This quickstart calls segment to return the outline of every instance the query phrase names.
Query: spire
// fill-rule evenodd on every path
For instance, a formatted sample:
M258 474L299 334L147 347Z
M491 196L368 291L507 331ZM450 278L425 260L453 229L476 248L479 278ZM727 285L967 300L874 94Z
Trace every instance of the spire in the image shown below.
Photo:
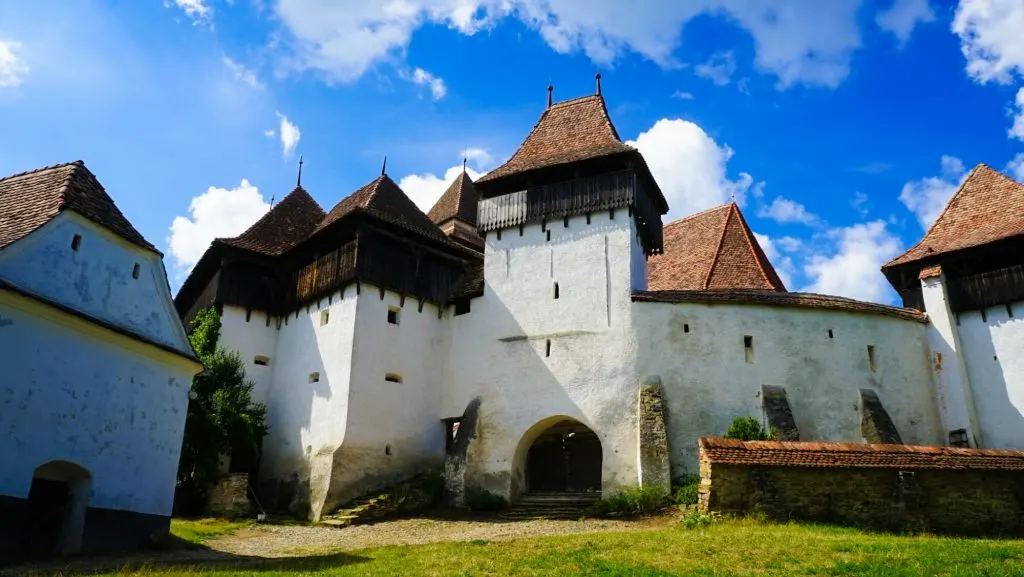
M602 94L601 81L601 74L597 73L595 79L596 77L596 92L597 96Z
M381 171L381 176L384 176L386 173L387 156L385 153Z
M297 184L297 188L301 188L302 167L303 165L303 158L300 154L300 158L298 162L298 171Z
M553 90L553 86L550 82L547 88L547 108L550 108L552 105Z
M468 157L466 156L464 156L463 161L463 173L465 173L467 169L467 165Z

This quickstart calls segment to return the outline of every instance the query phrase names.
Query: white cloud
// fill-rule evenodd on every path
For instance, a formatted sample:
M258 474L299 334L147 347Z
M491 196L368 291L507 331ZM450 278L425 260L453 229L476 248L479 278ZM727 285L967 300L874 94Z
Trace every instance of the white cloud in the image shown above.
M876 16L876 23L880 28L893 34L898 40L901 46L908 42L915 27L919 24L929 23L935 21L935 14L928 0L894 0L892 5L886 10L880 11Z
M799 83L835 87L847 76L853 51L861 45L857 16L861 0L831 0L827 2L800 0L698 0L640 0L630 3L613 0L388 0L378 2L305 0L280 0L274 5L279 19L290 34L293 68L319 70L331 81L353 82L374 64L403 58L415 30L427 24L443 25L469 35L513 16L535 31L557 53L582 52L597 64L610 64L627 51L638 54L668 69L679 65L675 57L684 24L701 14L722 14L752 36L755 47L754 65L761 71L778 76L780 89Z
M785 236L773 240L774 242L782 251L789 252L794 252L802 248L805 245L801 239L789 236Z
M436 101L442 99L447 93L447 88L444 80L421 68L416 67L411 74L403 74L404 77L415 84L429 86L431 93L432 99Z
M903 186L899 199L905 206L915 214L922 228L926 230L932 225L968 174L961 160L955 157L943 155L941 159L941 172L939 176L928 177L920 180L908 182Z
M238 236L269 210L270 206L262 197L257 188L243 178L238 187L227 189L210 186L207 191L192 199L189 206L189 216L178 216L173 219L167 241L170 254L174 259L175 269L179 276L184 277L202 256L214 238Z
M777 241L783 239L773 239L767 235L754 232L753 234L785 286L789 289L793 286L793 276L796 270L792 257L781 254L778 248L776 247Z
M484 149L471 147L466 149L461 153L463 157L470 165L475 167L478 171L483 171L488 169L494 165L494 158L489 152Z
M293 153L301 137L301 133L298 127L282 114L276 113L280 120L280 126L279 131L284 157L290 157Z
M813 213L809 212L804 206L798 202L780 196L775 198L769 206L761 207L758 214L759 217L772 219L780 223L799 223L811 226L819 224L821 221L819 217Z
M208 0L173 0L173 4L185 12L186 15L197 25L208 22L212 15L212 10L208 3ZM170 6L169 0L165 0L165 6Z
M732 75L736 72L736 64L732 51L726 51L724 52L718 52L711 56L707 62L696 66L694 70L697 75L710 80L717 86L726 86L731 80Z
M1005 170L1009 175L1019 182L1024 183L1024 152L1017 154L1008 164Z
M864 192L856 191L850 202L850 204L862 217L868 214L867 206L869 198Z
M29 66L18 54L22 46L19 42L0 39L0 88L15 87L19 86L24 80L30 70Z
M952 25L952 29L961 39L961 50L967 61L967 73L981 84L991 81L1006 84L1011 83L1014 73L1024 75L1024 3L1018 0L960 0Z
M1013 116L1013 124L1009 130L1009 136L1020 140L1024 140L1024 87L1021 87L1016 96L1015 102L1016 110L1010 112ZM1021 33L1024 34L1024 29Z
M728 202L731 195L735 194L737 202L742 205L745 199L745 195L753 183L753 178L748 174L742 172L737 180L729 180L726 171L726 164L733 154L732 149L725 145L720 146L695 123L680 119L660 119L648 130L626 143L639 149L667 199L670 209L666 222Z
M264 88L255 73L242 65L225 56L222 59L226 67L232 72L233 76L236 80L244 83L257 90Z
M460 164L447 169L442 178L430 173L418 175L407 175L399 180L398 185L416 205L425 213L429 211L447 188L463 170L463 166ZM483 174L467 166L466 171L472 180L478 179Z
M689 92L685 92L677 90L672 94L672 98L684 100L694 100L695 96Z
M902 246L900 238L888 230L885 221L878 220L846 227L831 229L824 234L825 243L815 242L815 247L828 247L826 251L812 254L804 264L804 272L809 282L804 291L836 295L873 302L890 303L894 302L894 294L880 270L881 266L901 252Z

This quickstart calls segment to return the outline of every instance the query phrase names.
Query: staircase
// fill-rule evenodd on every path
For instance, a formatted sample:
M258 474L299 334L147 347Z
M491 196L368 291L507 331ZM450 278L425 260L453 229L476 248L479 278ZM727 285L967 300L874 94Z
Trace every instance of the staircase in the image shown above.
M354 500L321 519L321 524L340 528L356 525L371 523L382 520L416 513L430 508L438 502L443 489L443 481L436 475L424 474L415 476L403 482Z
M547 519L577 520L585 516L588 510L601 496L601 492L530 492L524 494L508 509L501 513L502 518L512 520Z

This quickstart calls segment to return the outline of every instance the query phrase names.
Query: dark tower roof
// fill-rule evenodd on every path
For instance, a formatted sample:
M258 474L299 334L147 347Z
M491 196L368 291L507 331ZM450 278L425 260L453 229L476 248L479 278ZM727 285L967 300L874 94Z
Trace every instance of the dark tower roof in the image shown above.
M282 254L309 236L324 218L326 214L314 199L301 186L297 186L261 218L244 232L233 238L217 239L222 243L232 246L268 255L277 255Z
M477 221L478 194L468 174L464 169L430 210L427 215L434 223L439 225L451 219L458 219L471 225L475 226Z
M12 244L45 224L65 210L71 210L100 225L128 241L147 250L159 253L130 223L120 211L93 173L80 161L51 166L10 176L0 179L0 249Z
M752 289L785 292L785 286L760 246L735 203L730 203L664 225L664 254L650 257L648 265L649 290L695 290Z
M316 234L347 215L357 212L363 212L381 220L431 239L447 242L447 239L436 225L418 208L389 176L382 174L381 176L356 191L341 201L330 211L312 233Z

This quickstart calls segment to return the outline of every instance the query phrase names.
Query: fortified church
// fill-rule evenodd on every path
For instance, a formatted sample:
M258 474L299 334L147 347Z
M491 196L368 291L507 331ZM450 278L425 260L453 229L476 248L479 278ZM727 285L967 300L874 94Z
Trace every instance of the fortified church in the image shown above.
M232 469L252 469L264 506L319 518L350 498L428 469L445 468L449 489L484 488L514 500L536 491L610 491L626 485L667 484L674 475L696 471L698 437L722 434L736 416L756 416L786 439L1008 448L1024 446L1024 270L1022 266L1024 186L982 164L975 169L922 241L882 269L905 305L893 307L836 297L788 292L734 203L663 225L668 203L639 151L621 142L598 86L596 94L553 104L552 100L509 161L474 182L463 172L425 215L385 173L325 211L299 185L242 235L214 240L174 299L186 327L200 310L214 305L222 312L222 344L241 353L256 399L267 404L270 428L259 463L232 463Z

